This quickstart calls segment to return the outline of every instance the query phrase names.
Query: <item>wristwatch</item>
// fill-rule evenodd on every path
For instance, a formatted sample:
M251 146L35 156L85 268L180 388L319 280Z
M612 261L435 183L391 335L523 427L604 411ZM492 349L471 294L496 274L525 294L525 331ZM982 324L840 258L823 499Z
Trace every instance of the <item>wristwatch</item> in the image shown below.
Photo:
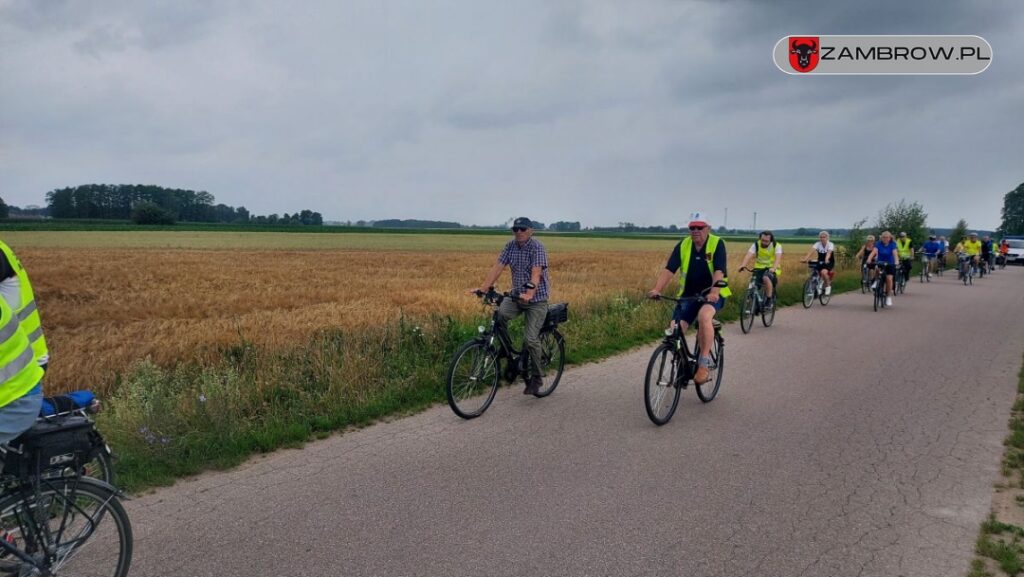
M532 290L537 288L535 284L532 282L527 282L522 286L527 289Z

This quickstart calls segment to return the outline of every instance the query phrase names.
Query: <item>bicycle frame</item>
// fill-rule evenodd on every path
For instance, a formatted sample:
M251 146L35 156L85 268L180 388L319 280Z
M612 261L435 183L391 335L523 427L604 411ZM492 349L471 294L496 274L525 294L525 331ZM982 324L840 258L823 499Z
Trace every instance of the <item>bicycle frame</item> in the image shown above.
M484 330L478 338L489 346L494 346L497 338L498 358L507 357L510 367L515 367L516 375L506 374L507 380L513 381L520 375L524 374L528 369L526 362L528 358L528 352L524 347L516 348L508 331L507 325L499 316L500 307L505 298L516 298L513 294L487 293L483 295L485 304L495 307L491 320L491 325L488 330Z

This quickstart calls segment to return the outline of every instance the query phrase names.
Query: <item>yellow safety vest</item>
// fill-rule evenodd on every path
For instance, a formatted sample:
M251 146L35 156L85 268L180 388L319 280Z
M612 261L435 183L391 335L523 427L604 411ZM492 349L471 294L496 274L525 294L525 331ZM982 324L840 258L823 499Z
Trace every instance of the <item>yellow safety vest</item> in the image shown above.
M899 255L901 259L906 259L911 257L911 253L910 249L911 243L911 239L906 239L905 242L897 239L897 248Z
M36 386L42 379L44 371L36 362L36 357L17 316L4 299L0 298L0 408L22 397Z
M21 299L21 304L15 312L20 319L22 330L26 333L36 357L38 359L48 354L48 350L41 326L41 321L28 275L18 259L8 245L0 241L0 249L9 261L19 280Z
M682 296L684 291L687 273L692 251L693 242L691 237L685 237L680 246L680 256L681 260L680 277L678 296ZM705 248L706 253L705 258L710 272L713 278L714 270L713 256L718 246L720 238L714 235L709 235ZM728 287L724 287L719 290L719 295L724 298L731 296L731 291ZM723 280L728 284L728 278L724 276Z
M755 269L768 269L773 267L775 260L775 252L780 245L775 242L770 243L767 248L762 248L760 241L755 241L756 253L756 258Z

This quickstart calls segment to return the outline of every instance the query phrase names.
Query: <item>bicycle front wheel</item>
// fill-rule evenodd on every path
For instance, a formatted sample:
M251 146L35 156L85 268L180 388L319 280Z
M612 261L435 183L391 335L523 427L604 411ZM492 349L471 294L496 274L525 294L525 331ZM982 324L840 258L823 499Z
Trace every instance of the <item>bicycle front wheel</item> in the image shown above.
M645 409L651 421L659 426L666 424L672 417L677 407L681 393L681 387L676 384L678 367L674 353L669 345L663 343L656 348L651 358L646 372L644 388L645 400Z
M541 398L550 395L558 385L564 369L565 359L565 348L563 336L556 330L544 332L540 335L543 353L542 363L545 373L545 386L534 393L534 397Z
M746 335L751 330L755 313L756 296L753 291L748 290L741 305L740 314L741 331Z
M776 304L772 303L771 307L761 306L761 318L762 322L765 327L770 327L773 323L776 310Z
M455 414L464 419L470 419L480 416L489 406L495 397L499 384L499 366L496 354L486 343L475 340L466 343L457 351L449 368L446 386L446 394L449 405Z
M810 308L814 301L815 297L815 288L814 284L813 279L808 279L805 283L803 289L803 304L804 308Z
M710 380L702 385L697 385L696 388L697 395L703 403L707 403L712 401L716 396L719 390L722 379L724 364L724 341L720 334L715 332L715 342L710 352L712 361L711 368Z
M34 558L39 559L53 575L82 575L110 577L125 577L128 573L132 557L133 541L131 524L114 488L91 478L76 476L42 480L39 493L28 487L6 496L0 503L0 526L7 541ZM36 574L24 566L21 574ZM14 557L9 555L4 560L13 561Z

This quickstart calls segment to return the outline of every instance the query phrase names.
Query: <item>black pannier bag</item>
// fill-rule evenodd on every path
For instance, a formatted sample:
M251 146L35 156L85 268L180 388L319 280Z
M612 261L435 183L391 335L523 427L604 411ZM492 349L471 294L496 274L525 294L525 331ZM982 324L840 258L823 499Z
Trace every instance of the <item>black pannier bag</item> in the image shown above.
M568 321L568 303L559 303L548 306L547 314L544 325L545 328L554 328L559 324Z
M19 437L9 443L15 451L7 451L4 457L3 473L25 478L30 477L34 474L71 467L75 470L94 456L95 444L93 423L85 416L73 415L62 418L39 421Z

